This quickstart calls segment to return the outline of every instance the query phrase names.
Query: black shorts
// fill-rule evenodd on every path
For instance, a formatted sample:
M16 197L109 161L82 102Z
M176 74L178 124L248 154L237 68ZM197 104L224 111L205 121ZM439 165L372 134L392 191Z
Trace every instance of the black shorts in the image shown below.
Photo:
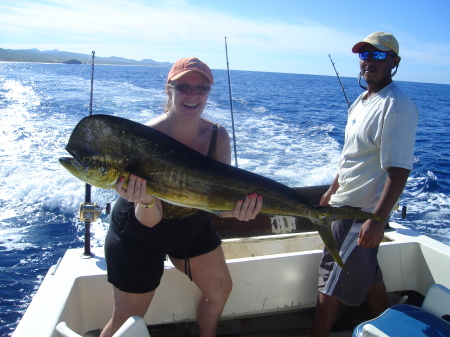
M136 219L134 212L134 204L119 197L111 215L111 223L105 241L105 255L109 282L122 291L133 293L145 293L155 290L158 286L164 270L164 261L166 255L179 259L186 259L205 254L214 250L221 244L221 239L213 226L209 213L200 210L192 215L186 217L173 219L162 219L160 223L151 228L143 225Z

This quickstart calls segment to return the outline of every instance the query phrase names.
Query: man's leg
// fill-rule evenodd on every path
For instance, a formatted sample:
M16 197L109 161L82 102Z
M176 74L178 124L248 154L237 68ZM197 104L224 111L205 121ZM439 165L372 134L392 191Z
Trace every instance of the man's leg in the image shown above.
M370 312L373 318L379 316L383 311L387 309L388 304L387 303L387 293L385 285L383 281L376 284L372 285L366 297Z
M313 326L311 332L310 337L327 337L331 331L331 330L340 311L342 303L337 299L319 292L314 319Z

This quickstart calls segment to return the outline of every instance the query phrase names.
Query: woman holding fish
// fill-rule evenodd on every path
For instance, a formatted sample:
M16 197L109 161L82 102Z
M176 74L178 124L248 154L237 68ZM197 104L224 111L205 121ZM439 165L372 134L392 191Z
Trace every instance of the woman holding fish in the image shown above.
M213 227L208 213L201 210L185 208L167 203L146 192L146 181L132 174L124 190L124 178L120 178L115 187L120 196L111 215L111 224L105 241L105 251L108 273L108 281L113 284L114 301L113 306L113 316L101 333L101 337L112 336L130 316L144 316L152 300L163 273L164 259L167 254L176 268L186 273L199 288L203 295L197 309L197 314L200 336L215 336L218 321L232 288L232 283L221 245L221 239ZM164 133L195 150L218 161L231 165L231 152L229 135L224 128L205 119L201 116L207 102L209 92L213 83L213 76L209 67L197 58L179 59L173 66L169 73L166 87L167 101L164 113L146 124L148 126ZM238 200L233 211L220 213L221 217L234 217L243 221L254 219L262 208L262 196L252 193L243 200Z

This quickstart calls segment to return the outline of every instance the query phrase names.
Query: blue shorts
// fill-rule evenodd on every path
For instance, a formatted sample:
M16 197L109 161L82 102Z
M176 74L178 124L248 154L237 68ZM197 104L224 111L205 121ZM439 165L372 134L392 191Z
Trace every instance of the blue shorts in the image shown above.
M357 245L359 234L359 229L366 220L356 220L340 220L332 223L332 232L341 257L348 272L348 274L337 265L326 247L324 249L322 258L319 269L319 277L318 288L320 292L338 299L343 303L352 306L357 306L361 304L372 285L379 283L383 281L382 273L377 261L378 246L374 248L362 248Z
M141 224L136 218L134 212L134 204L120 197L115 205L112 213L110 226L105 241L105 255L109 282L122 291L133 293L145 293L155 290L159 285L164 269L164 262L166 255L179 259L186 259L205 254L214 250L221 244L221 239L213 226L209 213L200 210L192 215L182 218L168 219L164 218L155 227L148 227Z

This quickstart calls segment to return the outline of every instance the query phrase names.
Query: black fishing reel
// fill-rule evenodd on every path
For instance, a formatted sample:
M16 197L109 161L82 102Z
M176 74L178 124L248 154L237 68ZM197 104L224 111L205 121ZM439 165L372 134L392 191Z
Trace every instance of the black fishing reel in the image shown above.
M93 222L97 221L97 220L101 214L102 210L106 210L105 211L106 214L110 214L111 208L111 204L110 202L106 203L106 207L101 207L96 203L90 203L82 202L80 203L79 214L79 218L81 222Z

